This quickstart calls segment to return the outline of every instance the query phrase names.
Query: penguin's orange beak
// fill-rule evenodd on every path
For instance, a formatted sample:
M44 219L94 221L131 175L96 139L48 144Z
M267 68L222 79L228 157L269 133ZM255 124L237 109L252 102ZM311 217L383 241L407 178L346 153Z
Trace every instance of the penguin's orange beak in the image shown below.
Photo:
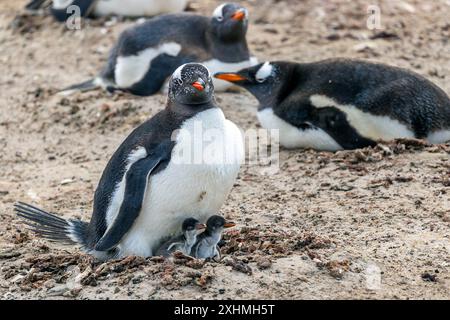
M204 85L197 81L193 83L192 82L192 86L195 88L199 91L203 91L205 89Z
M245 19L246 15L244 11L240 10L237 11L230 17L234 20L239 21L243 21Z
M196 225L196 227L197 230L202 230L206 228L206 225L204 224L200 224L202 223Z
M236 226L236 224L232 222L227 222L226 224L225 222L224 228L230 228Z
M247 80L246 78L238 74L234 73L218 73L214 75L215 78L227 81L232 82L244 81Z

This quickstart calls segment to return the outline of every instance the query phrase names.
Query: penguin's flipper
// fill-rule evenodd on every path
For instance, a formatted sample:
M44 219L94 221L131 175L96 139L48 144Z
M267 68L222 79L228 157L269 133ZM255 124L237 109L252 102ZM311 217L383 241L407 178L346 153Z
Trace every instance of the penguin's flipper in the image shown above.
M197 241L191 249L190 256L195 257L193 258L198 258L198 254L199 240L197 240Z
M47 0L33 0L29 2L25 7L26 10L35 11L41 9L45 3L45 7L49 6L51 3L51 1Z
M172 238L170 239L166 242L157 250L155 255L158 256L168 257L171 256L172 252L171 251L177 248L176 247L176 246L181 245L183 245L183 242L177 240L181 240L180 237L175 237L177 238Z
M121 240L124 235L129 231L141 210L144 197L148 184L149 177L152 172L164 159L164 155L160 152L157 152L152 155L150 155L134 163L126 173L125 191L124 198L117 216L115 220L95 246L95 250L100 251L107 251L114 248Z
M326 132L341 146L346 150L350 150L372 146L373 147L377 144L376 142L360 135L356 129L351 126L346 117L345 113L334 107L324 107L317 110L313 122L317 126Z
M175 249L175 246L182 245L183 245L183 242L175 242L171 244L170 245L167 249L168 252L171 252L171 250Z
M150 68L142 79L138 82L134 84L129 88L126 89L126 91L134 95L141 96L149 96L157 93L163 88L166 81L178 67L186 63L196 61L194 57L186 57L172 56L168 54L163 53L153 59Z
M352 127L348 121L345 113L333 106L317 108L310 103L309 98L295 102L295 108L292 108L292 101L279 106L275 111L275 114L292 125L302 130L312 129L311 125L312 125L323 130L339 144L343 149L357 149L376 145L376 142L366 138L360 135L355 128Z

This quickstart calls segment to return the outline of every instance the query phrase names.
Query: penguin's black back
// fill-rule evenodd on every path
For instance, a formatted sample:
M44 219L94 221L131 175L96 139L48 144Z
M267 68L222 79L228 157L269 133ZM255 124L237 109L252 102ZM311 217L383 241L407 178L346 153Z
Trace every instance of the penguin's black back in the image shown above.
M132 55L149 47L152 47L166 41L173 41L185 46L204 47L206 45L204 36L209 24L210 18L188 13L182 13L178 14L169 14L156 17L125 31L121 34L118 45L121 47L120 54L125 56Z
M166 42L176 42L182 46L182 53L190 55L196 55L190 61L201 60L206 60L211 58L208 52L207 42L205 36L206 31L209 25L210 18L189 13L181 13L177 14L169 14L163 15L150 19L143 23L137 25L122 32L116 44L113 48L110 54L107 65L101 76L105 78L114 81L114 73L117 57L134 55L148 48L157 46ZM180 64L190 62L186 60L179 63ZM188 48L196 48L189 51ZM170 74L173 70L168 71Z

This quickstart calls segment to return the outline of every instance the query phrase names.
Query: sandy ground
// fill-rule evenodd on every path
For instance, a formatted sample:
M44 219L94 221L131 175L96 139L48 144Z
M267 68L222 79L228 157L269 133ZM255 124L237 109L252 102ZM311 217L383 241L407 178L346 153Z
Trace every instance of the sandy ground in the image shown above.
M120 32L134 22L130 20L112 22L108 19L87 22L79 31L67 30L49 17L17 18L26 0L0 2L0 247L0 295L1 299L72 298L118 299L227 298L314 299L407 299L450 299L450 145L427 146L420 142L402 141L387 143L375 148L335 154L308 150L281 151L279 173L264 176L256 166L244 166L232 192L222 210L222 214L238 222L238 227L226 235L226 245L222 248L224 259L218 263L176 259L172 262L149 259L133 258L101 264L80 253L76 247L65 247L39 239L30 234L13 214L12 205L18 199L66 216L89 220L95 187L106 162L120 143L134 127L163 108L166 98L160 94L146 99L123 95L111 97L102 92L78 94L65 98L53 95L56 89L84 80L96 73L105 60L107 52ZM337 56L370 59L409 68L429 78L450 93L450 4L448 0L426 1L346 1L342 0L266 1L242 1L252 13L248 40L253 53L261 59L311 61ZM257 127L255 112L256 102L249 94L236 92L217 95L226 115L244 129ZM366 27L367 5L378 2L382 10L382 30L371 31ZM210 13L220 1L192 1L192 8L201 13Z

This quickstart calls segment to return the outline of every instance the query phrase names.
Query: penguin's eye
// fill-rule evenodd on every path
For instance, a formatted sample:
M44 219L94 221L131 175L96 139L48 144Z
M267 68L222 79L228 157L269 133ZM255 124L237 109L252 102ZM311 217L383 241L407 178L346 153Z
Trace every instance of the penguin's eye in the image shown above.
M216 17L217 21L221 22L222 20L223 22L224 17L223 19L223 16L218 16Z
M266 81L266 78L255 78L255 79L258 83L262 83Z
M181 79L177 78L175 80L174 78L174 83L180 86L184 83L183 82Z

